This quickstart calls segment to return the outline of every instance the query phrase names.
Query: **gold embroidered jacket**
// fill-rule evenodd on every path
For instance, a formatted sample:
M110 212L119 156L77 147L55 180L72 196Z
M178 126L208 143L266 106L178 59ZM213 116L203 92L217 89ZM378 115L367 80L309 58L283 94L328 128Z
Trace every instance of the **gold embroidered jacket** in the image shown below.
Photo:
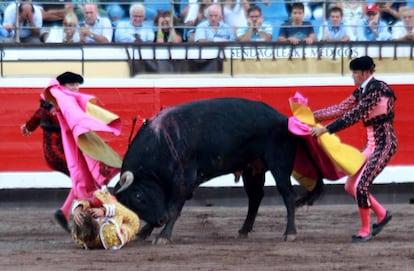
M105 207L105 216L97 218L97 221L99 225L99 234L94 242L88 246L73 233L74 240L82 247L86 249L94 249L98 248L111 249L115 250L121 248L134 238L138 231L140 225L138 216L132 211L120 203L108 191L105 187L94 192L94 196L101 202L101 207ZM73 206L72 210L81 205L83 210L87 210L91 204L87 201L83 200L81 201L76 201Z

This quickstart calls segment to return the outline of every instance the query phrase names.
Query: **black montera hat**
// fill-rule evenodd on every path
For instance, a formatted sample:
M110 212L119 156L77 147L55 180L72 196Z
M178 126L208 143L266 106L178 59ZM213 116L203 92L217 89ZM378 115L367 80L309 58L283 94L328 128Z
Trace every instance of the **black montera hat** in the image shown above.
M352 60L349 65L351 71L352 70L357 70L366 71L370 70L370 71L375 69L375 65L372 58L368 56L363 56Z
M77 83L82 84L84 81L83 77L80 75L72 72L66 71L68 72L65 72L56 77L57 81L58 79L59 84L63 85L69 83Z

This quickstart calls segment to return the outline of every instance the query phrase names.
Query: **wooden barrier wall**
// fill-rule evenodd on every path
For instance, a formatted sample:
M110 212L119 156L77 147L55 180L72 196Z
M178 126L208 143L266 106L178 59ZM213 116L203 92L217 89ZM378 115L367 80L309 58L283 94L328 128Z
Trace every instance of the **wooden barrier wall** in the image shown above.
M149 118L158 112L161 108L195 100L216 97L242 97L266 102L286 115L290 115L288 100L298 90L309 99L309 104L312 109L316 109L339 102L353 91L354 87L350 85L336 85L335 80L327 78L324 85L320 86L259 86L181 86L176 87L160 86L140 86L139 79L134 86L115 86L101 87L86 86L82 88L82 92L96 95L103 106L119 115L123 121L123 128L120 136L102 135L121 156L126 152L133 117L138 116L138 126L142 123L142 119ZM41 147L42 143L41 130L37 130L29 137L22 137L19 126L24 123L39 106L39 94L42 90L40 86L30 87L0 86L0 139L0 171L40 171L49 170L44 162ZM412 106L413 88L414 84L401 84L395 83L391 85L395 91L398 98L397 103L395 125L399 140L399 149L397 154L391 162L391 165L414 165L413 153L414 149L413 136L414 111ZM359 148L364 144L365 131L360 124L347 130L339 133L339 135L343 141Z

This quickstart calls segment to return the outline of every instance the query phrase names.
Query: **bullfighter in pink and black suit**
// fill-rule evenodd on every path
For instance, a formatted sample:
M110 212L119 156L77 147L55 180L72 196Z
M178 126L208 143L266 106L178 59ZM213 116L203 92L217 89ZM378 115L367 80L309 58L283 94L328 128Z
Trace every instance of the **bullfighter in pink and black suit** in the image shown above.
M385 209L374 197L370 192L370 187L376 177L380 174L397 150L397 138L395 133L393 124L394 116L394 107L396 99L393 91L385 82L375 79L373 75L375 69L375 65L371 57L367 56L354 59L350 63L350 67L355 84L358 88L347 98L337 105L332 106L313 112L317 122L335 119L336 120L324 127L318 128L312 128L311 135L318 136L326 132L334 133L344 129L362 120L367 132L367 141L363 149L363 153L366 157L366 163L357 174L348 178L345 185L345 190L357 201L361 222L361 227L358 233L352 237L352 242L366 242L379 233L387 223L391 220L392 216L391 212ZM377 216L377 223L373 224L372 233L370 226L370 212L371 208Z

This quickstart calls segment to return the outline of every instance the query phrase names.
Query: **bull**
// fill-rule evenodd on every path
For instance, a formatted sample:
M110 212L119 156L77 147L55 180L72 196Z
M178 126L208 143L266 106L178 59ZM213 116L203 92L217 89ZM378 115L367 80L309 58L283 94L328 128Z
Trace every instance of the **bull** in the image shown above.
M219 98L196 101L167 108L144 123L135 136L124 157L121 172L121 177L114 189L118 200L134 211L146 224L137 235L144 240L150 236L154 228L164 226L152 243L161 244L170 242L174 225L179 217L186 200L190 199L199 185L215 177L225 174L241 172L245 191L248 197L248 211L244 222L239 231L239 236L247 237L253 226L264 192L265 172L269 169L276 182L278 191L282 197L287 211L287 221L283 239L287 241L296 239L295 212L296 196L290 178L293 169L298 138L288 131L288 118L271 107L261 102L237 98Z

